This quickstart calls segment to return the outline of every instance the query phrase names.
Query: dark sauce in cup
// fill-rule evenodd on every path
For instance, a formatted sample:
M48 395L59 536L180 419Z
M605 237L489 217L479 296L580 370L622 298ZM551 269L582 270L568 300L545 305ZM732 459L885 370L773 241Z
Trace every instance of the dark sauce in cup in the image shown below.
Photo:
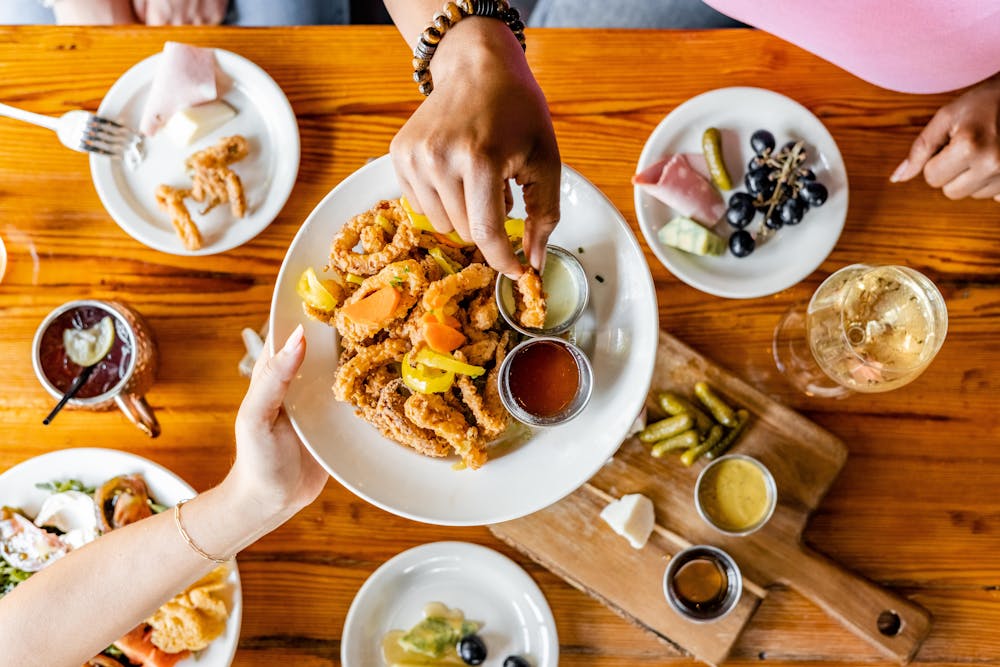
M580 372L574 356L564 345L551 341L542 340L526 346L517 352L511 363L509 374L510 391L518 405L530 414L543 418L558 415L568 407L576 396L580 385Z
M133 353L133 343L130 333L114 314L104 309L92 306L83 306L63 312L49 324L42 336L39 348L39 361L44 375L59 392L66 393L83 368L68 358L63 342L63 332L67 329L86 329L95 325L107 316L111 316L115 327L115 339L109 352L96 366L90 377L75 396L79 399L91 398L108 393L122 380L131 365Z

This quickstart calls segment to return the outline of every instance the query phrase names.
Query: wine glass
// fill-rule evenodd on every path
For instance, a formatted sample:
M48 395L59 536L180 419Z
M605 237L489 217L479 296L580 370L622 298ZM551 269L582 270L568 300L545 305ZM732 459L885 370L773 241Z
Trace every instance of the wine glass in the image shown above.
M923 274L904 266L855 264L839 269L821 284L805 307L801 304L792 307L784 316L775 331L772 349L777 367L795 387L809 396L843 398L855 392L872 393L890 391L911 382L923 372L938 352L946 336L948 315L943 297L935 285Z

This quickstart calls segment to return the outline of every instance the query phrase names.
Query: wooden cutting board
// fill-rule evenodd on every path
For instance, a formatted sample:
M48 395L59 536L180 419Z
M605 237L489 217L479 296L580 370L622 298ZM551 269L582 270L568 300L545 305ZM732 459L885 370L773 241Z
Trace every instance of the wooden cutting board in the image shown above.
M756 533L745 537L729 537L718 532L698 517L693 500L694 485L704 460L687 469L673 456L656 459L634 438L625 442L614 457L583 487L558 503L532 515L490 527L493 533L629 620L714 666L724 661L770 585L782 584L794 588L886 655L904 664L912 659L930 630L930 614L923 608L852 573L801 543L802 530L847 460L846 446L830 433L723 370L662 330L652 384L653 391L668 389L692 398L693 383L704 379L732 405L750 410L751 424L732 450L760 459L772 472L778 488L778 505L769 523ZM738 563L744 576L744 594L736 610L716 623L697 624L680 617L667 603L662 592L662 577L669 557L690 544L710 544L728 551ZM634 550L597 516L609 500L637 491L653 499L658 527L643 550Z

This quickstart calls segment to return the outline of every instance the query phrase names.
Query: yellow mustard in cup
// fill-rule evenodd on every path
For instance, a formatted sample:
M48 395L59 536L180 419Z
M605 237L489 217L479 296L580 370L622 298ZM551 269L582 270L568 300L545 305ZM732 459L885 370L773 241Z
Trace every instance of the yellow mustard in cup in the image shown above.
M768 521L776 505L776 486L770 471L760 462L752 457L741 455L728 455L718 459L704 469L698 479L695 491L696 508L705 521L722 532L731 535L747 535L759 529Z

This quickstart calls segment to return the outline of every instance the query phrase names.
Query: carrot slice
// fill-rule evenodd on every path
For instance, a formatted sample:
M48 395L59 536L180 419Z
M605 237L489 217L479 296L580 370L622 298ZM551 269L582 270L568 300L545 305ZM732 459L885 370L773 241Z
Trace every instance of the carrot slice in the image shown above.
M435 321L424 323L424 338L431 349L441 353L449 353L459 347L465 342L466 338L461 332L454 328Z
M345 316L358 323L376 324L386 321L395 311L401 299L399 291L390 286L385 286L356 302L343 306L342 311Z
M439 315L434 312L428 312L423 315L421 319L421 324L435 323L447 326L457 330L461 330L461 322L456 318L454 316L442 314Z

